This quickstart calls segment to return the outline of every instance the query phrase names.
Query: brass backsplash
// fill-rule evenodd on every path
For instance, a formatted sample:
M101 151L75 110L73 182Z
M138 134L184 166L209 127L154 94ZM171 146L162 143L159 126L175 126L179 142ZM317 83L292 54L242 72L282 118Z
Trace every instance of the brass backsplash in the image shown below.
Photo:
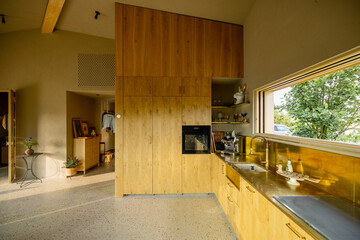
M302 147L285 144L269 141L269 169L274 172L278 163L282 164L284 170L286 166L288 157L289 155L291 159L294 172L298 163L298 159L301 159L304 172L304 174L317 178L321 180L319 183L310 183L328 193L343 199L355 205L360 207L360 158L352 157L328 152ZM265 145L261 139L257 139L253 141L253 150L255 154L257 154L255 159L265 159ZM246 153L250 154L250 145L251 137L246 137Z

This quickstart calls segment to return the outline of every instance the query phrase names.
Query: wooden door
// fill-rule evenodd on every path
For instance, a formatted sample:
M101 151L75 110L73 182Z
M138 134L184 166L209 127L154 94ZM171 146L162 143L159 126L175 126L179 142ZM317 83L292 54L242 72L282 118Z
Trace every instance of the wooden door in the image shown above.
M182 100L182 124L185 125L210 125L211 123L211 98L209 97L183 97Z
M192 155L182 155L182 193L211 193L211 162L210 155L194 154Z
M156 194L177 193L181 193L181 97L154 97L153 100L153 173L153 193Z
M124 120L123 118L124 125L123 130L124 134L123 145L123 172L124 194L152 194L152 117L152 97L124 97Z
M9 183L10 183L14 182L15 178L15 171L16 173L15 164L16 143L16 135L15 128L16 130L15 121L15 92L9 89L8 94L8 124L8 141L9 145L8 158L8 175Z

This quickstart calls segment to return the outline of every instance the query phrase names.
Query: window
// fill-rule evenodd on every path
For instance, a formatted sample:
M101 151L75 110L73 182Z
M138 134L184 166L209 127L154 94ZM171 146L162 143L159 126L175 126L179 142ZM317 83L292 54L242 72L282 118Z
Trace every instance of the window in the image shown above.
M356 154L360 154L360 47L342 55L297 73L268 85L260 89L256 90L256 106L255 119L256 121L255 132L266 135L268 137L280 140L284 139L304 144L318 145L322 147L334 149L334 143L337 149L349 149Z

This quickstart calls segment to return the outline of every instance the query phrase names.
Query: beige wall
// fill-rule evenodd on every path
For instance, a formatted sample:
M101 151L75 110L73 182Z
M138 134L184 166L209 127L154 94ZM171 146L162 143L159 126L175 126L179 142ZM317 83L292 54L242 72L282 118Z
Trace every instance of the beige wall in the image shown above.
M360 44L360 1L356 0L345 0L341 1L335 0L279 0L275 1L263 0L257 0L253 6L251 11L246 20L244 27L244 60L245 64L244 73L244 81L247 85L252 99L252 90L271 82L324 60L350 49ZM243 133L247 135L252 134L251 124Z
M61 168L66 157L66 91L85 91L77 86L77 58L79 53L115 53L115 42L112 40L64 31L56 31L51 34L41 34L39 29L35 30L0 34L0 89L12 89L16 91L16 112L17 122L16 135L18 143L27 137L31 136L40 143L34 150L46 153L35 165L35 173L42 177L63 177L63 172ZM24 149L21 145L17 143L17 154L22 153ZM22 164L22 160L18 160L18 165ZM94 91L99 89L87 89Z

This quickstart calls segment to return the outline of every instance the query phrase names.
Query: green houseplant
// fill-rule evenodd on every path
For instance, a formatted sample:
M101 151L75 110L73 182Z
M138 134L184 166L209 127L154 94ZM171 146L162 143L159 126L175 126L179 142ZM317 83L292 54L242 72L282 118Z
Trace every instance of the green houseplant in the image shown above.
M66 176L72 176L77 174L77 166L81 165L80 164L79 160L75 157L68 157L65 163L64 163L66 170Z
M33 146L38 145L38 143L32 140L32 137L28 137L30 138L26 138L23 142L20 143L23 145L28 149L25 150L25 154L27 155L31 155L35 152L34 151L32 148Z

